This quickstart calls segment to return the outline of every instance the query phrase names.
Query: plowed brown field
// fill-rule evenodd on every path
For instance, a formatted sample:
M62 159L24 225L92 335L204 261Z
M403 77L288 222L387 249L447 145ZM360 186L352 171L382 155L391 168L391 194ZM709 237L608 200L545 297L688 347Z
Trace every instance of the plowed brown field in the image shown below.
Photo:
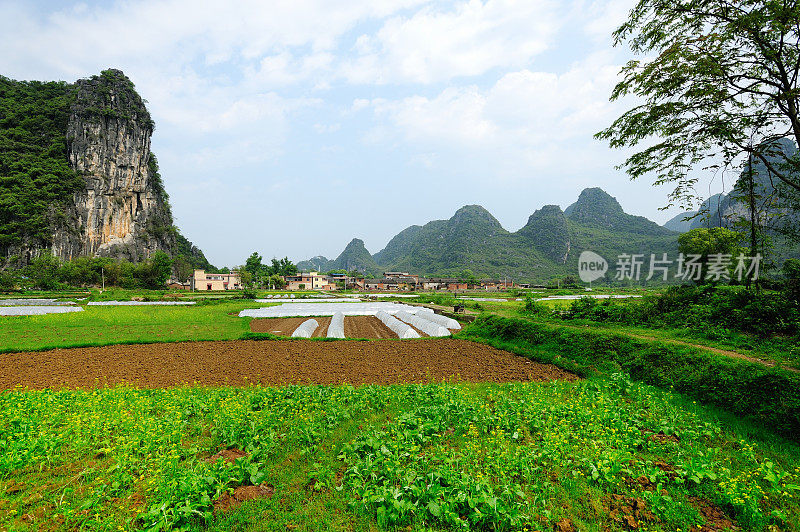
M397 338L397 336L377 318L373 316L345 316L344 323L344 330L346 338L356 338L379 339ZM298 325L309 318L299 317L291 318L263 318L251 320L251 331L256 332L265 332L289 337ZM327 330L331 317L317 317L320 326L312 337L323 337L327 335Z
M267 318L255 319L251 321L251 331L256 332L275 334L281 336L291 336L295 329L305 321L313 318L305 317L288 317L286 318ZM331 321L331 317L313 317L320 325L311 336L315 338L327 336L327 329Z
M365 383L387 384L405 382L419 383L449 379L476 382L540 381L554 379L575 380L575 376L552 365L540 364L501 350L464 340L427 338L418 340L348 341L325 342L301 340L193 342L64 349L38 352L0 354L0 391L19 385L32 388L99 387L127 382L138 386L152 388L189 384L212 385L244 385L258 383L270 385L314 383L318 384Z

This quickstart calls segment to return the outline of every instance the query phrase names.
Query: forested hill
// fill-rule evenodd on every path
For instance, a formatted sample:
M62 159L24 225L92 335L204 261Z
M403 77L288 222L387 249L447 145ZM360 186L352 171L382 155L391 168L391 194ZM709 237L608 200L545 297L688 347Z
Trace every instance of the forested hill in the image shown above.
M46 248L63 259L94 255L118 257L136 261L149 257L158 249L174 255L181 255L194 266L209 266L202 252L181 236L174 224L168 198L155 155L149 149L154 124L143 100L130 80L120 70L105 70L99 75L73 83L59 82L15 81L0 75L0 235L0 267L21 266Z
M397 270L432 276L463 276L466 270L479 277L512 277L519 280L546 281L554 277L577 274L577 256L584 250L592 250L612 261L621 253L677 253L677 234L643 217L626 214L615 198L598 188L584 190L576 202L564 212L556 205L547 205L533 213L524 227L513 233L506 230L492 214L478 204L461 207L450 219L431 221L423 225L412 225L391 238L385 248L372 256L379 272ZM297 264L302 269L333 269L339 262L318 257ZM358 269L366 273L375 272L363 251L359 251Z

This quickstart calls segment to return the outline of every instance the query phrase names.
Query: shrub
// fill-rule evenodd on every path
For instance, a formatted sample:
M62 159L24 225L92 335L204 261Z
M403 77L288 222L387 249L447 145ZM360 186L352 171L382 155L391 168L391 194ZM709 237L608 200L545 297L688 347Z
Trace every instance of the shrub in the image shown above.
M661 327L684 327L703 330L711 328L721 328L756 334L764 337L776 334L796 334L800 329L800 312L797 305L793 304L786 293L770 291L757 292L742 286L720 286L705 285L670 287L660 294L647 295L638 302L628 300L623 302L608 299L601 302L591 297L584 297L574 302L561 316L566 319L582 319Z

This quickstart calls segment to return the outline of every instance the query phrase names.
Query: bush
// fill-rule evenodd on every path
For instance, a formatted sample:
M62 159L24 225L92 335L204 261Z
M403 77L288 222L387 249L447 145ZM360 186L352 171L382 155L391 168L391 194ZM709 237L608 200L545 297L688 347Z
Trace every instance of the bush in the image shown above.
M586 296L572 303L567 311L561 314L564 319L585 319L595 321L610 321L624 324L697 329L705 330L719 328L751 333L764 337L776 334L796 334L800 329L800 312L797 305L793 305L785 293L770 291L757 292L742 286L719 286L706 285L670 287L660 294L650 294L638 301L620 301L609 299L601 301Z
M552 363L583 376L599 373L613 373L621 368L635 380L677 391L705 403L718 406L734 414L754 418L776 431L795 439L800 439L800 375L778 368L769 368L760 364L713 354L693 348L640 340L622 335L594 330L577 331L529 321L488 315L480 317L472 324L466 327L460 336L477 339L541 362Z

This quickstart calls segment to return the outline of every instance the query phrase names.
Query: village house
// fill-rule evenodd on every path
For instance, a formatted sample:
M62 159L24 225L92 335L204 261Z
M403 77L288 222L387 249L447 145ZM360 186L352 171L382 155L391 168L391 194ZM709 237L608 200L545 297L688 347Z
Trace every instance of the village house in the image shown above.
M241 280L238 272L232 271L229 273L207 273L201 269L195 269L190 280L190 288L193 290L206 290L210 291L217 290L229 290L242 288Z
M328 276L315 271L299 273L298 274L284 277L286 284L285 288L288 290L336 290L338 285Z

